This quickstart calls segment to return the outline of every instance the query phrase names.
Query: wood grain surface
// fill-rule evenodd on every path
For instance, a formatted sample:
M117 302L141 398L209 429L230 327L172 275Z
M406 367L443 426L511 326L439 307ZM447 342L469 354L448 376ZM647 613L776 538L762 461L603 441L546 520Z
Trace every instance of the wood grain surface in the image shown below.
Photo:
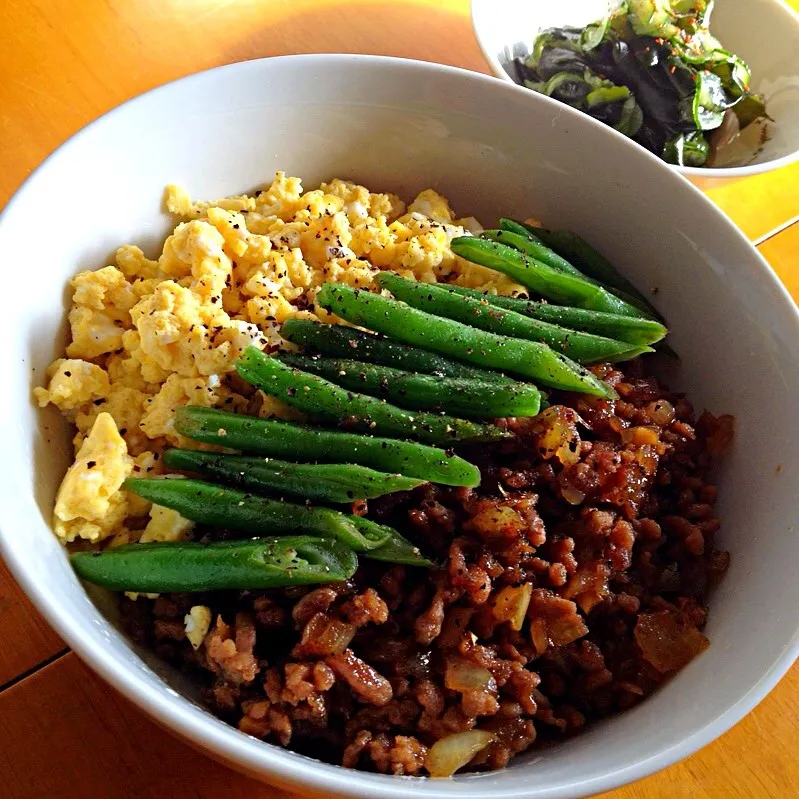
M0 690L65 649L65 645L27 599L0 559L0 639L11 643L5 646L0 646ZM0 697L0 715L2 715L2 701Z
M167 81L217 65L256 57L303 52L353 52L386 54L440 62L488 72L470 28L467 0L82 0L4 0L0 4L0 133L0 208L42 159L79 128L126 99ZM258 785L197 753L152 723L70 654L25 597L0 562L0 796L19 799L103 797L109 799L163 797L212 799L245 794L253 799L298 799L297 795ZM602 799L782 799L799 795L799 666L795 666L773 693L751 714L723 737L683 762L634 785L603 795ZM799 298L799 225L793 224L769 238L769 234L799 216L799 164L774 172L714 187L707 193L753 240L766 239L759 247L795 298Z

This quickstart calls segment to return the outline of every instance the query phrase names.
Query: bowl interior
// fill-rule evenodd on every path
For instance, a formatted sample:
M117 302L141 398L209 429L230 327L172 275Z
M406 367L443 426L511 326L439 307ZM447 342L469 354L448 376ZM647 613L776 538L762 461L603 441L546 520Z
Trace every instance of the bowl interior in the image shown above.
M711 30L724 46L744 59L752 69L752 89L766 97L768 112L775 122L768 126L768 139L747 164L737 167L714 169L682 169L683 173L708 177L727 175L747 167L763 166L794 157L799 149L799 17L780 0L752 0L742 3L731 0L716 0L711 19ZM471 0L475 33L496 75L514 81L518 80L513 59L528 55L538 32L550 27L583 26L605 15L609 0L573 0L561 3L534 3L527 0Z
M0 365L5 376L5 448L0 485L0 542L7 562L33 600L81 657L141 706L189 739L258 776L339 795L374 797L428 796L567 797L599 792L668 764L717 736L755 704L783 673L796 653L799 543L794 515L799 446L795 410L799 403L799 326L793 303L758 254L710 202L655 158L609 129L553 101L473 73L413 62L349 56L305 56L243 63L198 75L141 97L93 124L51 157L19 192L0 220L0 255L9 282L0 296ZM277 169L302 176L308 187L336 175L407 195L431 185L450 197L458 214L473 214L488 226L500 215L536 216L549 225L573 228L593 242L642 288L652 290L673 331L673 345L683 359L670 381L689 390L696 407L737 415L736 445L720 466L722 544L732 551L732 567L715 596L709 622L710 649L643 705L557 748L521 757L503 772L438 781L411 781L343 771L250 739L178 696L176 677L146 654L140 656L117 629L107 602L102 613L77 581L49 527L53 496L71 454L67 425L54 413L39 413L29 395L64 339L65 284L77 270L103 266L117 245L132 241L153 252L170 227L159 207L165 183L184 183L196 197L211 198L268 183Z

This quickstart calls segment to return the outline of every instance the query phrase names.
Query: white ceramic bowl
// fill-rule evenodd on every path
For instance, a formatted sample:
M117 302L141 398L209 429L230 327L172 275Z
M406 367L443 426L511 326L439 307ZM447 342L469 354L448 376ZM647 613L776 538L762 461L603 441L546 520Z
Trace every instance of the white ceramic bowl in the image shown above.
M725 168L671 167L707 188L720 179L738 178L775 169L799 158L799 16L780 0L716 0L711 19L711 30L724 46L744 59L752 70L752 89L766 97L768 113L776 122L769 125L769 139L750 164ZM512 59L528 55L538 32L547 28L568 25L581 27L604 16L610 0L472 0L471 5L474 31L484 55L495 75L509 82L518 80Z
M782 285L748 242L710 202L662 162L608 128L547 98L485 76L426 63L371 57L320 55L269 59L232 65L189 77L133 100L86 128L48 159L20 190L0 219L0 261L4 266L4 288L0 296L0 372L3 376L3 454L0 484L0 542L5 560L33 602L85 662L158 721L215 756L259 778L335 796L375 799L470 797L561 799L599 792L632 781L680 759L725 731L763 698L794 660L799 644L795 475L799 469L799 316ZM170 227L159 202L164 183L183 182L195 196L212 198L267 183L277 168L304 177L307 184L343 175L407 196L431 184L451 198L457 211L492 223L498 215L537 216L548 224L575 228L607 253L640 287L658 287L657 303L668 319L683 363L675 382L689 389L698 407L736 414L740 432L720 474L722 543L732 551L732 567L713 599L708 630L712 646L646 703L558 747L520 757L505 771L434 781L360 773L322 764L243 735L180 694L177 675L135 647L118 631L110 605L95 606L74 575L48 524L55 490L71 455L67 426L56 413L43 414L32 406L30 393L64 340L65 284L78 269L99 267L123 241L158 245Z

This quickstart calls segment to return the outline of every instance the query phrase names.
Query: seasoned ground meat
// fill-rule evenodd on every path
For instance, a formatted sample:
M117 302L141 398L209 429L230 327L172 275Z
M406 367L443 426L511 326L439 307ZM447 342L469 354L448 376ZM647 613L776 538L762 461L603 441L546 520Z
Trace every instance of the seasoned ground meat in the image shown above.
M518 752L562 740L591 722L637 704L706 647L707 592L728 567L729 555L713 547L719 524L714 512L717 491L708 480L711 458L730 443L733 420L704 413L697 421L689 401L663 389L634 362L624 372L604 365L593 370L617 389L619 400L552 393L550 407L534 419L504 419L497 422L518 435L508 443L462 450L482 471L478 490L429 486L363 503L358 512L398 528L441 564L431 571L364 560L352 581L329 586L122 600L122 612L131 634L201 679L209 706L249 735L343 765L399 775L424 774L429 749L443 737L476 729L495 736L472 760L471 769L500 769ZM183 636L183 615L197 603L211 608L214 622L197 652Z

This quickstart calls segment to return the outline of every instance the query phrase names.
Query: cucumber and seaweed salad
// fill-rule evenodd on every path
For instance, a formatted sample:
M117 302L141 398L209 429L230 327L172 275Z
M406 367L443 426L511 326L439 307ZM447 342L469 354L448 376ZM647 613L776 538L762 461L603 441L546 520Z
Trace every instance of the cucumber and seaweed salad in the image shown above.
M723 154L745 129L756 130L759 138L766 132L763 123L768 119L764 99L750 90L751 71L744 60L728 50L709 32L713 0L620 0L606 17L582 28L567 27L544 30L537 37L529 57L515 61L520 82L527 87L557 99L615 128L668 162L682 166L700 167L727 164Z

